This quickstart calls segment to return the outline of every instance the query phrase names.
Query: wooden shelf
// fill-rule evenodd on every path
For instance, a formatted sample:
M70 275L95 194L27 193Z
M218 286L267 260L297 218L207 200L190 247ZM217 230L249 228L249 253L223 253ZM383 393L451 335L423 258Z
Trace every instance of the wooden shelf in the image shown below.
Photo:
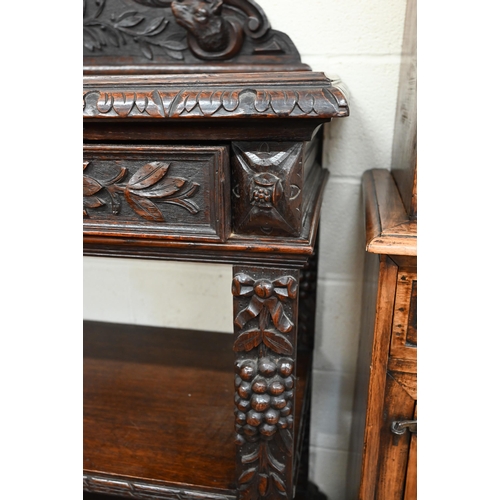
M228 334L84 321L84 482L86 491L140 498L181 498L196 493L199 497L215 499L232 498L236 496L234 428L234 357L232 349L233 336ZM302 414L310 356L298 363L296 402L296 417ZM296 424L295 433L300 433L300 426Z

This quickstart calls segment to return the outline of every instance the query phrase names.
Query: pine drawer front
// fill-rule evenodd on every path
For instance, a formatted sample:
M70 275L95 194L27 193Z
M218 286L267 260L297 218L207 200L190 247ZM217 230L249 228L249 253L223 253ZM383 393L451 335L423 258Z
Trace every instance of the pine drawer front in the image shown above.
M83 202L84 236L113 236L129 238L145 237L149 238L210 241L225 241L229 233L230 212L229 149L224 146L102 145L88 144L83 148Z
M396 287L392 330L390 352L390 357L416 361L417 357L417 275L415 271L402 269L400 268L398 272Z

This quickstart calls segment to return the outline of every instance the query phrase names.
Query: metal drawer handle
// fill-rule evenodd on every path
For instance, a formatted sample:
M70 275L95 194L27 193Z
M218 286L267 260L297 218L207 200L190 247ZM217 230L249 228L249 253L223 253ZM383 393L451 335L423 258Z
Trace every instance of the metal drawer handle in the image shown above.
M411 433L417 433L417 420L403 420L401 421L396 421L392 422L391 427L391 431L395 434L399 435L403 435L407 430Z

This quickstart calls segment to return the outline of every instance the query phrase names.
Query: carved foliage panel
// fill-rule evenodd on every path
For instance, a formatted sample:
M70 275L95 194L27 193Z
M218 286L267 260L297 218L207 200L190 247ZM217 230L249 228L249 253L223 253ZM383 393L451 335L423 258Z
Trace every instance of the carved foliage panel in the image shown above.
M239 495L242 499L269 498L291 498L292 494L294 443L294 415L296 344L298 312L297 308L299 275L298 270L262 269L235 267L232 291L234 298L235 350L235 412L236 442L238 450L237 463L237 479Z
M303 155L303 143L284 143L234 142L232 154L232 188L233 220L235 231L244 234L271 235L287 235L298 236L302 228Z
M160 236L172 234L185 234L224 239L228 231L229 187L226 181L228 177L228 152L226 147L183 147L149 146L145 148L138 146L98 145L85 145L83 167L83 203L84 233L145 234Z
M87 64L137 64L150 62L163 65L195 64L201 61L215 61L236 60L243 63L273 63L279 57L283 63L300 62L300 58L295 47L287 35L271 29L264 11L252 0L83 0L83 43L84 59Z

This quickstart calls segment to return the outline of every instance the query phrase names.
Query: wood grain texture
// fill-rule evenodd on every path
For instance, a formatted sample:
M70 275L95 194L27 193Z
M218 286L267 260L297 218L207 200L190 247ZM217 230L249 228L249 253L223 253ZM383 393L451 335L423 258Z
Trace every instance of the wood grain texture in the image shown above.
M87 475L112 475L146 481L151 480L170 485L196 485L220 492L229 492L234 484L232 405L233 363L231 352L231 335L217 335L201 332L171 331L164 329L84 322L84 468ZM203 384L210 380L210 392ZM208 445L212 442L217 442L216 448ZM194 470L198 481L193 483Z
M417 372L416 345L408 344L407 340L410 322L412 297L416 301L413 284L416 279L416 257L379 255L367 253L367 265L365 269L365 290L363 301L366 318L361 335L357 369L355 401L353 420L353 435L364 435L363 440L352 438L350 447L352 456L349 466L350 495L359 500L404 500L406 475L416 473L407 469L415 464L408 459L410 436L397 436L390 431L393 420L412 420L417 397ZM375 296L372 277L380 258L377 296ZM367 321L372 316L371 307L375 307L375 322ZM416 321L414 334L416 339Z
M417 500L417 434L415 433L411 435L409 454L406 479L404 500ZM413 420L417 420L417 405L415 405L415 411L413 416Z
M363 194L365 202L366 240L366 251L374 253L392 255L398 255L417 256L417 220L409 218L396 185L390 171L382 169L367 170L363 175Z
M416 319L417 301L417 278L416 269L403 268L398 274L395 299L395 308L393 320L390 353L391 357L416 360L417 354L417 323Z
M407 2L403 40L395 124L391 165L391 170L401 195L404 206L410 218L415 218L417 214L417 0L408 0Z
M387 374L383 417L383 421L380 430L380 446L376 488L374 499L379 500L400 500L404 497L405 481L407 473L409 450L411 438L411 433L407 432L402 435L395 435L391 430L392 422L398 420L412 420L414 413L415 401L408 393L391 375Z
M247 120L241 117L228 120L211 120L208 125L204 119L197 119L181 121L167 120L154 122L146 120L125 121L121 122L119 128L112 120L90 119L85 120L83 126L83 136L85 141L93 142L105 140L114 141L139 141L143 142L152 141L174 141L178 144L189 143L196 141L217 140L234 141L238 140L273 141L309 141L320 126L328 120L311 118L306 120L294 117L278 118L258 122L258 127L255 126L255 122Z
M169 494L185 492L186 498L196 490L202 496L219 495L233 497L236 489L234 453L233 396L234 373L232 348L233 336L225 334L92 322L84 322L84 472L87 491L112 492L144 499L156 489L160 498L169 498ZM302 410L309 368L308 355L301 359L296 380L296 402L299 415Z
M359 493L359 499L370 499L375 498L376 480L378 473L380 446L380 431L383 426L383 415L384 401L381 395L385 394L386 378L386 370L391 334L391 328L393 312L393 292L397 278L397 267L394 262L385 256L381 256L379 282L376 302L377 306L370 365L371 374L368 385L367 405L367 411L364 434L364 453L361 472L361 482Z

